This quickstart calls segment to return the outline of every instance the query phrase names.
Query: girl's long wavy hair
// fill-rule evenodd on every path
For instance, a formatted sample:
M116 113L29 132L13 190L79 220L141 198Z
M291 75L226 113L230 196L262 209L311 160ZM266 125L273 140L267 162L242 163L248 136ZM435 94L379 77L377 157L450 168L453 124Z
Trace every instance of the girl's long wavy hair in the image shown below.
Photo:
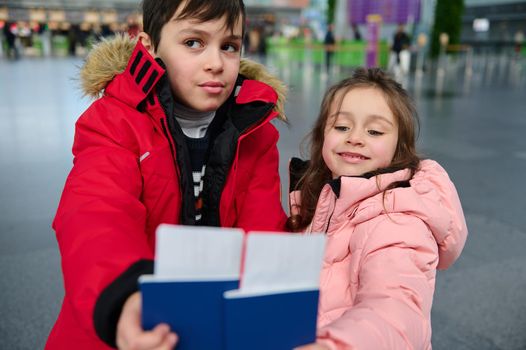
M416 150L416 136L419 126L418 116L412 100L402 86L379 68L360 68L355 71L351 77L347 78L332 86L325 94L321 106L319 115L314 127L308 137L310 145L310 163L306 171L299 181L295 189L301 191L299 215L291 216L288 221L288 228L292 231L300 231L309 225L314 215L318 198L324 185L332 179L332 173L326 165L322 156L322 149L324 141L324 137L331 109L335 102L340 109L344 97L350 90L358 88L375 88L382 92L385 99L394 116L398 126L398 141L393 159L389 167L375 170L362 176L369 177L402 169L410 168L411 178L417 170L420 160ZM391 184L386 190L401 186L408 186L408 180Z

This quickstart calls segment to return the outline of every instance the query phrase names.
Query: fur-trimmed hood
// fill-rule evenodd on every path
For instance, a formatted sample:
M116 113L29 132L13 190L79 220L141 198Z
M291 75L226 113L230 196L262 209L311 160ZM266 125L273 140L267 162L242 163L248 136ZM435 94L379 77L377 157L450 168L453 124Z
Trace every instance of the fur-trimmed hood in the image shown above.
M125 70L131 55L137 43L136 39L132 39L127 35L117 35L109 39L103 39L94 46L87 57L80 71L80 78L81 88L84 94L92 98L96 98L100 97L109 82L117 75L121 73ZM278 96L278 100L275 109L279 115L279 119L286 120L285 113L284 104L286 97L287 89L283 82L269 73L263 65L247 59L242 59L240 66L240 73L249 79L258 80L265 83L273 88L276 92Z

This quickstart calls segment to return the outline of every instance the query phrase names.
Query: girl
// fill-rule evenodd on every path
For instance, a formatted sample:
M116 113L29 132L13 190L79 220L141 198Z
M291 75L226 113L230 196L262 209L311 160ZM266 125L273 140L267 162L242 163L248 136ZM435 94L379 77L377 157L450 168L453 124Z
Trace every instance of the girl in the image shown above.
M328 239L321 276L317 342L300 349L431 349L431 332L430 315L437 267L444 270L458 258L467 237L467 230L461 206L455 188L444 169L434 161L418 159L415 148L415 124L417 116L411 100L401 86L378 69L359 69L350 78L342 81L329 89L323 100L319 117L312 133L311 161L291 196L291 217L287 223L293 231L325 232Z

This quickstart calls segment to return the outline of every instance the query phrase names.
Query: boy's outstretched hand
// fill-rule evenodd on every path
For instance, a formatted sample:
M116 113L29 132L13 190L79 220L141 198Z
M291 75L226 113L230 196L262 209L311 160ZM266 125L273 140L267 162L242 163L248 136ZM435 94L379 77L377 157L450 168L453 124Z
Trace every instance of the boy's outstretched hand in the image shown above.
M128 298L123 307L117 326L116 342L119 349L126 350L147 350L152 349L165 350L169 350L173 349L177 342L178 338L176 334L170 331L169 325L164 324L160 324L150 331L143 331L141 324L141 296L138 291Z

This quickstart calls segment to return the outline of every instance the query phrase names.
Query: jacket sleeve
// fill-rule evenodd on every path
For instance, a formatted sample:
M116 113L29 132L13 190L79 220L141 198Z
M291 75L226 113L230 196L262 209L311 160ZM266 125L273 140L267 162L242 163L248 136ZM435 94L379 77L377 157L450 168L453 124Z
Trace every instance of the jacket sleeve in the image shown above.
M146 211L140 200L142 183L135 144L130 127L119 115L123 114L122 110L97 102L77 122L73 149L74 165L67 179L53 226L55 230L61 254L66 298L70 302L79 326L90 334L96 334L110 345L115 345L115 327L123 304L127 297L137 289L137 276L153 271L153 251L148 245L145 230Z
M435 238L439 246L440 259L438 265L438 269L445 269L452 265L460 255L467 239L468 231L461 203L456 189L445 170L436 162L432 160L424 160L420 162L420 167L411 181L411 186L419 195L425 206L427 201L433 203L439 203L443 209L447 211L450 218L445 234Z
M382 216L379 222L366 237L359 268L358 281L350 281L358 284L353 306L344 312L342 316L318 331L318 340L333 349L390 349L424 349L429 342L431 337L430 316L438 255L436 241L422 220L412 216L401 214L392 214L388 216Z
M244 175L248 185L245 191L240 191L237 195L236 204L237 208L237 222L236 226L242 228L246 231L255 230L285 231L286 216L281 201L281 194L279 170L279 157L277 145L279 134L277 129L270 123L263 126L252 135L250 137L240 150L240 157L250 158L252 166ZM248 169L238 170L244 172Z

